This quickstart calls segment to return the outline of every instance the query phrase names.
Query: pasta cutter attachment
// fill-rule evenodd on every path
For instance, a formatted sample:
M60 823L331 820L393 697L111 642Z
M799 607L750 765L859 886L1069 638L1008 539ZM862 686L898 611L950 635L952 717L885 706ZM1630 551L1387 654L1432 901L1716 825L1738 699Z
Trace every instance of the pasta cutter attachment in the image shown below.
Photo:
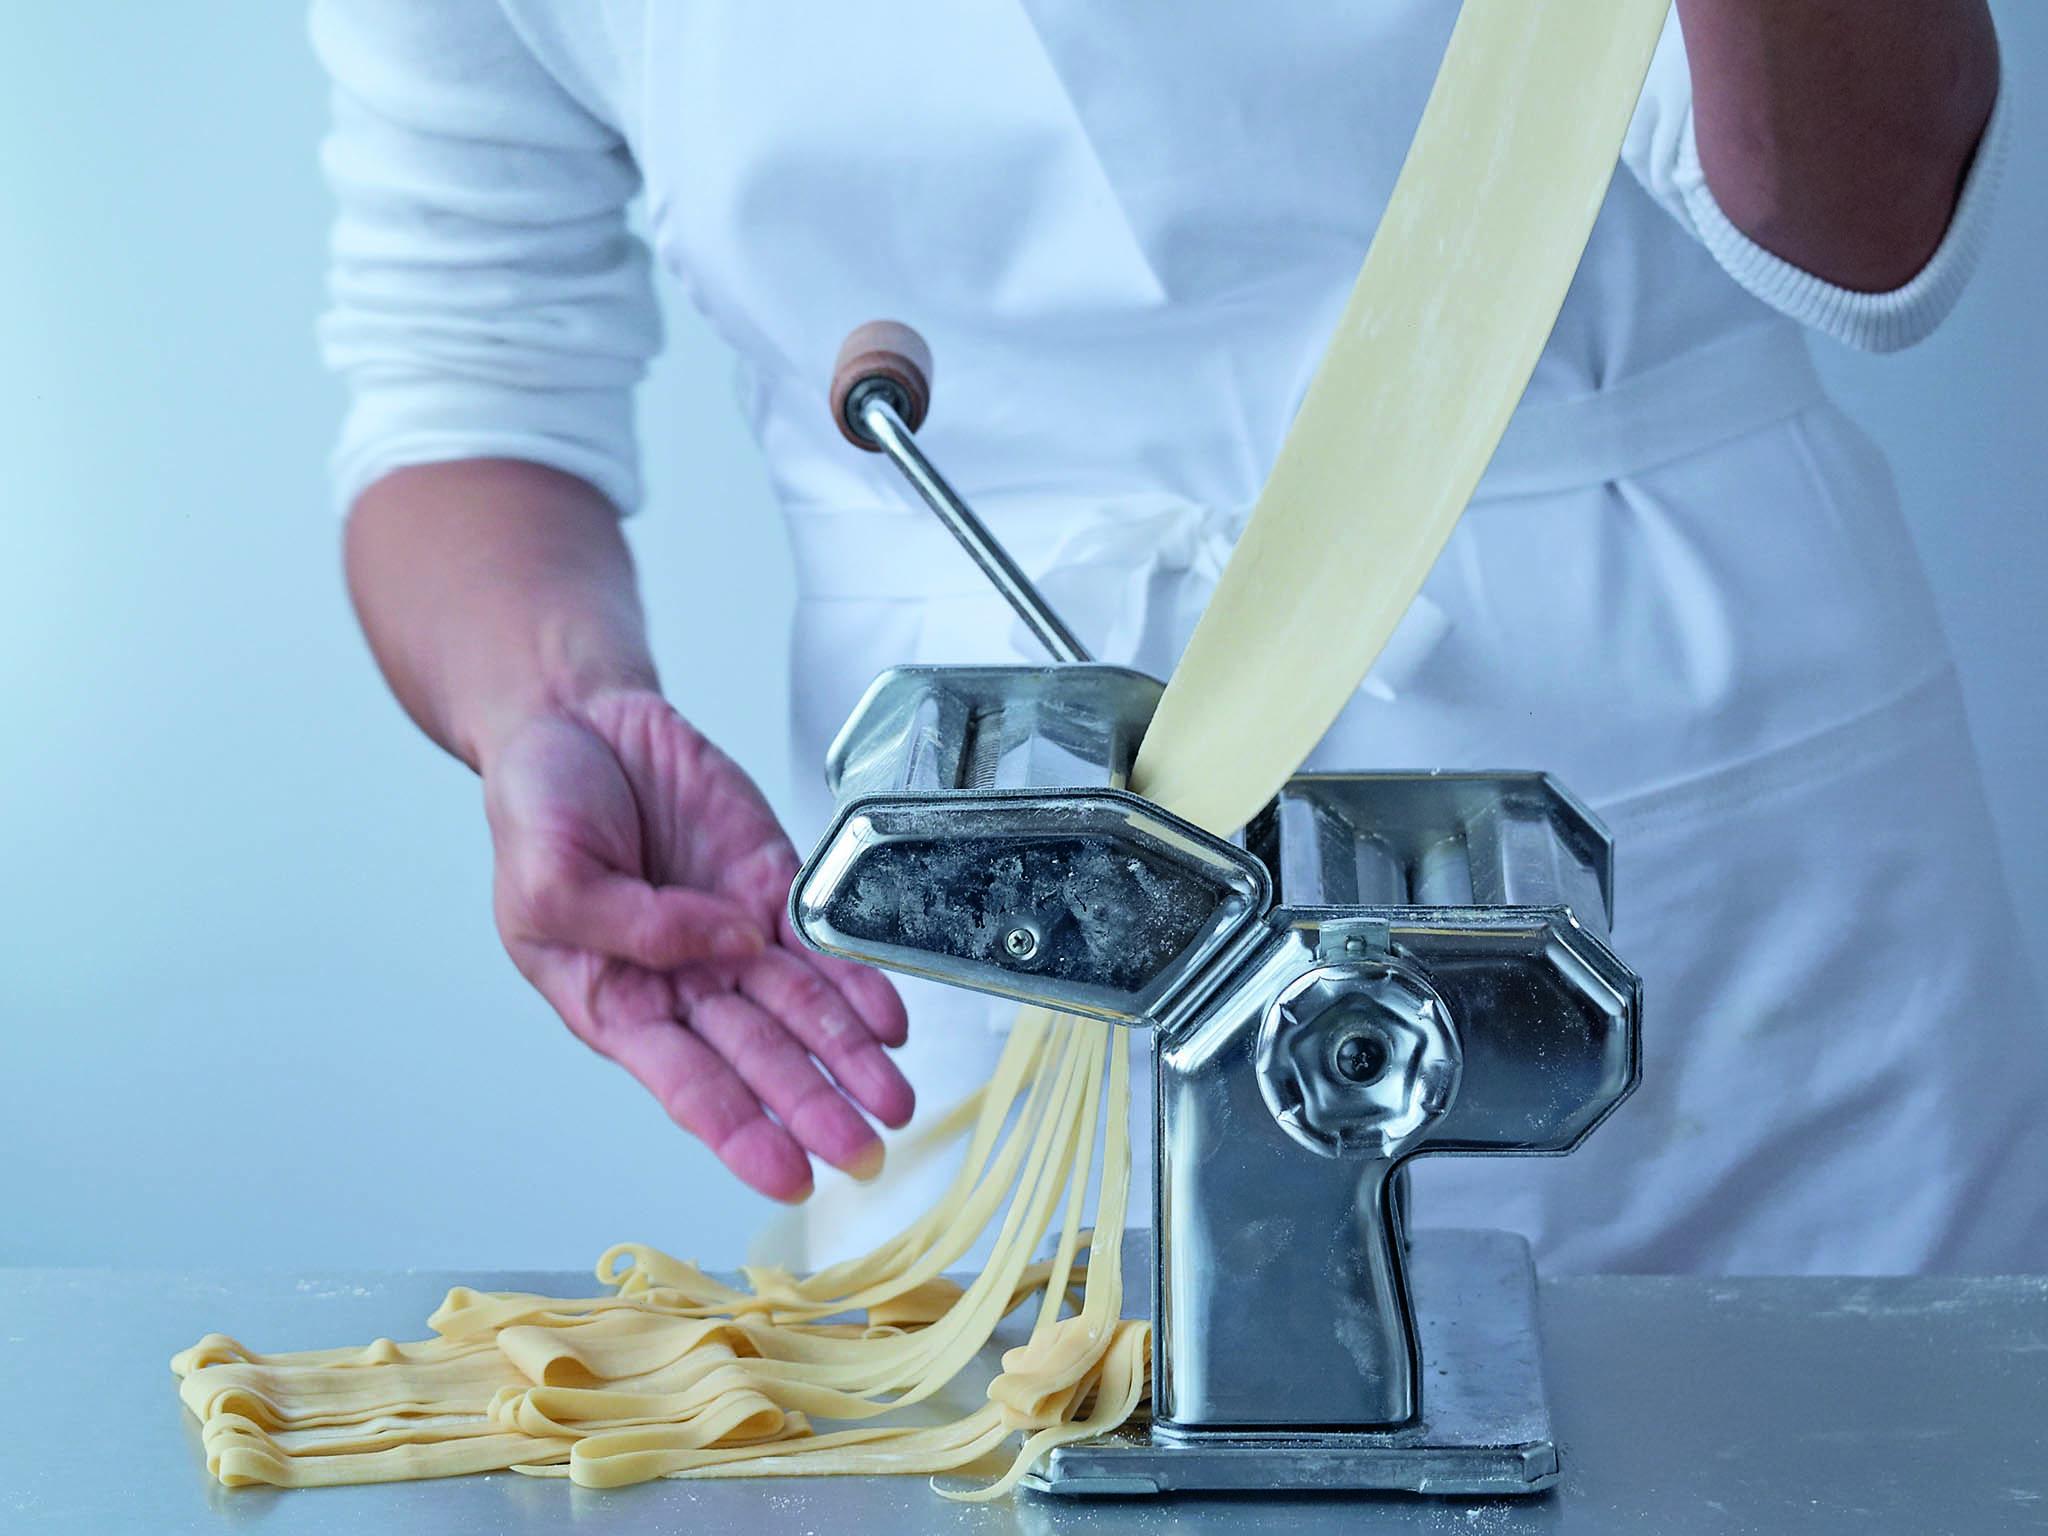
M1234 841L1210 835L1129 791L1129 774L1162 685L1127 669L1075 662L1041 667L896 667L872 684L827 755L836 815L793 885L789 908L798 931L818 949L905 973L1151 1031L1157 1124L1152 1232L1153 1402L1150 1420L1051 1452L1030 1482L1064 1496L1280 1490L1391 1490L1451 1496L1538 1493L1560 1476L1541 1368L1534 1271L1526 1241L1512 1233L1427 1229L1407 1192L1406 1165L1416 1156L1568 1154L1633 1090L1639 1076L1640 982L1611 950L1612 846L1603 827L1543 773L1346 773L1297 775Z

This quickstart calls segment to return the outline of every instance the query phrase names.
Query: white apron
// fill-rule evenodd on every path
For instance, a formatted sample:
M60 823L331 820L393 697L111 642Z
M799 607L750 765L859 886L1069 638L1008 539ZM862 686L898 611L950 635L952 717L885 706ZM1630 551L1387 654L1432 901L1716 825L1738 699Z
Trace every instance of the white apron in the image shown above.
M1322 768L1539 768L1553 771L1603 815L1619 840L1617 950L1647 982L1643 1088L1572 1158L1423 1160L1415 1193L1427 1221L1518 1227L1553 1269L1860 1272L2048 1267L2048 1058L1944 645L1881 459L1822 395L1796 328L1739 290L1624 170L1524 405L1474 504L1382 661L1310 764ZM1077 0L963 7L931 0L887 13L813 7L796 36L772 6L654 5L641 52L647 118L634 129L658 250L740 354L742 397L789 520L801 591L791 655L800 840L819 831L828 805L812 766L872 675L892 663L1039 660L1023 630L884 466L839 441L823 398L835 346L856 322L883 315L918 325L938 357L928 448L1101 658L1167 676L1258 491L1369 241L1432 78L1455 6L1412 0L1349 11L1084 6ZM976 996L911 985L913 1038L901 1056L928 1110L950 1102L986 1075L1008 1010ZM946 1173L934 1166L868 1190L834 1180L810 1207L809 1260L823 1263L879 1239L925 1206Z

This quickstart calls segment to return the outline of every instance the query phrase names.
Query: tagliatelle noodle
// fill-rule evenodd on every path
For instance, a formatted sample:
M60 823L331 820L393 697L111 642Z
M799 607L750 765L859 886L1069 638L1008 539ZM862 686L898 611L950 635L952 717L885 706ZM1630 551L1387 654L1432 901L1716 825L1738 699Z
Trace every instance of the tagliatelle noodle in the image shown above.
M420 1342L259 1355L216 1333L173 1359L183 1402L200 1421L209 1468L223 1483L303 1487L513 1469L602 1488L654 1478L984 1471L1000 1475L962 1498L1003 1494L1051 1448L1122 1424L1148 1390L1149 1325L1122 1315L1121 1235L1128 1201L1130 1082L1122 1041L1108 1025L1024 1010L986 1087L940 1122L938 1139L964 1142L959 1171L937 1205L871 1253L807 1276L752 1266L735 1287L654 1249L622 1244L598 1261L605 1295L563 1298L452 1289ZM1605 190L1669 0L1467 0L1421 124L1356 287L1254 514L1160 703L1133 776L1139 791L1219 835L1234 831L1273 795L1340 711L1415 595L1491 456L1563 300ZM942 1423L864 1423L926 1405L983 1351L1002 1318L1037 1297L1027 1341L1005 1353L982 1408ZM944 1278L994 1223L989 1263L964 1287ZM1101 1241L1080 1227L1092 1186ZM1033 1263L1058 1218L1053 1255Z

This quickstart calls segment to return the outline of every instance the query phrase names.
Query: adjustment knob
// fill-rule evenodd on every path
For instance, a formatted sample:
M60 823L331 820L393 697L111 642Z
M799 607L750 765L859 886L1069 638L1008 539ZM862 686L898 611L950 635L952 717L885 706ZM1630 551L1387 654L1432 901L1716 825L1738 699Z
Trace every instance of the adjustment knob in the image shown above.
M1396 963L1317 966L1290 983L1269 1006L1258 1039L1256 1065L1261 1093L1278 1123L1298 1142L1325 1156L1393 1157L1415 1144L1454 1100L1462 1071L1462 1050L1442 999L1420 975Z

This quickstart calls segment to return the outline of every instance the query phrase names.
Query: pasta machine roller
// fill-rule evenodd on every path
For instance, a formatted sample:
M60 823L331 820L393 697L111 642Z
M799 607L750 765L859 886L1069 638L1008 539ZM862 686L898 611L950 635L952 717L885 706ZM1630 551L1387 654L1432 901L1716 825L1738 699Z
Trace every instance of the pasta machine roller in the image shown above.
M1533 1266L1525 1240L1510 1233L1418 1228L1403 1168L1416 1156L1568 1153L1633 1089L1639 1073L1640 982L1608 947L1613 859L1606 831L1562 787L1540 773L1320 773L1295 776L1236 840L1216 837L1130 792L1129 774L1163 685L1136 671L1070 659L1048 666L892 668L871 685L827 755L837 813L791 889L795 926L819 950L1031 1004L1150 1030L1154 1068L1153 1401L1150 1422L1052 1452L1034 1480L1056 1494L1368 1488L1442 1494L1526 1493L1552 1486L1560 1471L1542 1381ZM850 338L834 403L851 437L892 452L927 499L957 499L910 441L922 404L875 364L872 332ZM1012 565L1004 589L1062 655L1064 629ZM884 360L928 390L929 360L892 345ZM995 545L962 505L955 533ZM895 419L865 438L862 406Z

